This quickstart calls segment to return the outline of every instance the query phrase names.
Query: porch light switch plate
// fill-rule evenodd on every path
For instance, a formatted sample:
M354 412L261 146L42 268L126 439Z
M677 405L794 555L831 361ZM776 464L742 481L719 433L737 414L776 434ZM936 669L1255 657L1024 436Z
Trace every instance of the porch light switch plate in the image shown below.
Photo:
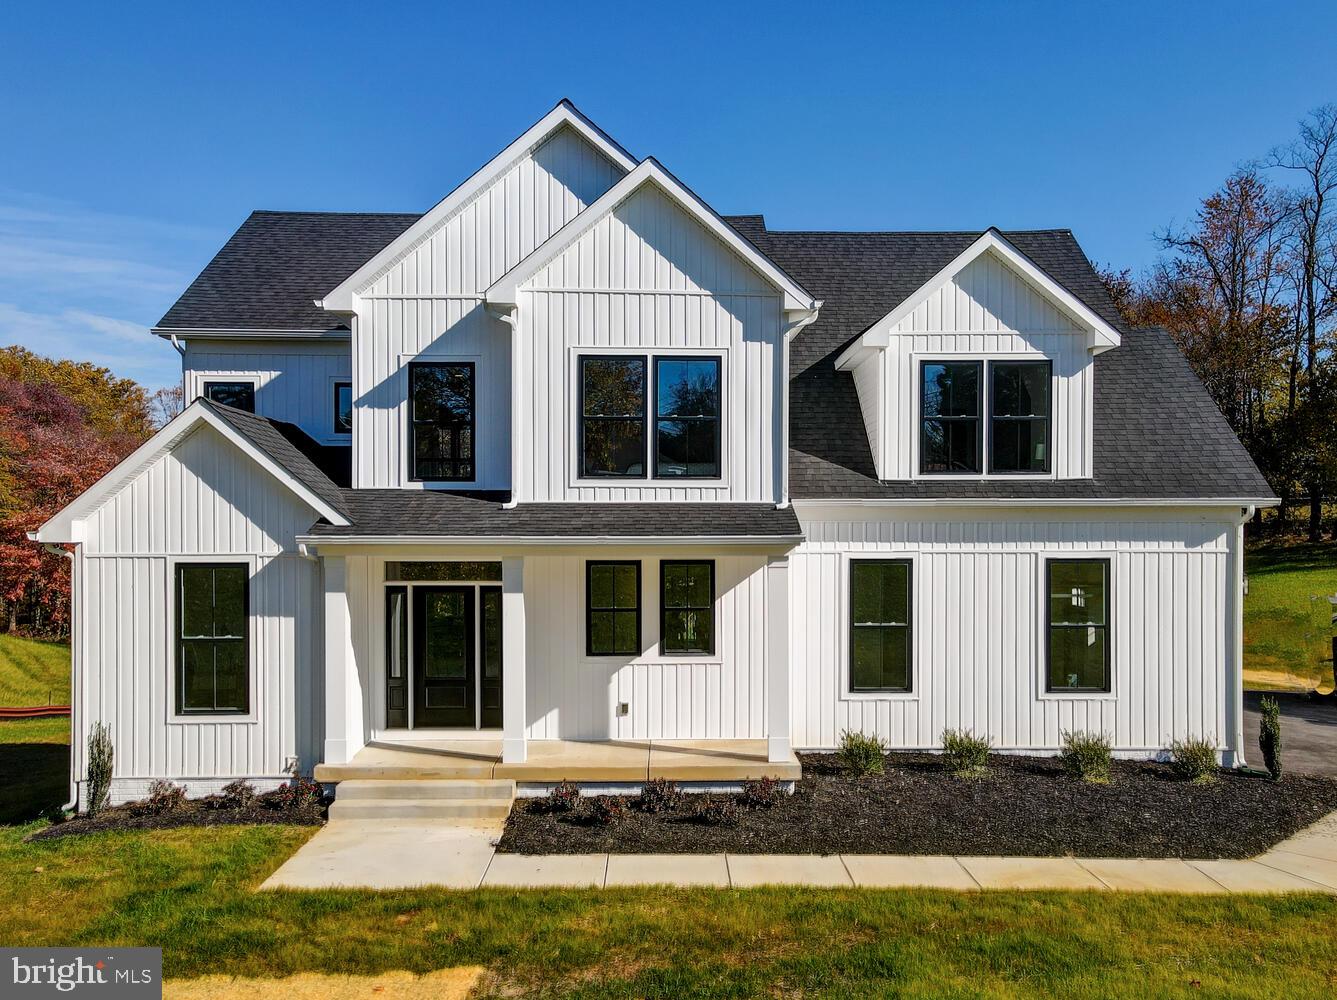
M617 706L616 714L620 717L629 715L629 703L625 702L620 702Z

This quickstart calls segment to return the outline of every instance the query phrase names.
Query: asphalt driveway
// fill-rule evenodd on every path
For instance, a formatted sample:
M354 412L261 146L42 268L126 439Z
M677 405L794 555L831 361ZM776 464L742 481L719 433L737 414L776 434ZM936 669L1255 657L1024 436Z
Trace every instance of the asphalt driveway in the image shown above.
M1282 765L1284 770L1337 777L1337 699L1311 700L1308 695L1274 692L1280 706L1282 718ZM1260 718L1257 703L1266 692L1246 691L1244 695L1245 709L1245 758L1250 767L1263 768L1262 755L1257 746Z

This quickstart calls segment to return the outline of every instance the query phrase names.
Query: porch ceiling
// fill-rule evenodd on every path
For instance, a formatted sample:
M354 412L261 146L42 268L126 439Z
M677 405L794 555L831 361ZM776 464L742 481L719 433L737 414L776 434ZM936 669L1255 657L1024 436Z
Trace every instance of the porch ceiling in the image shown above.
M531 782L584 781L640 782L657 777L683 781L731 781L760 779L795 780L801 777L800 763L791 752L787 761L768 762L766 740L700 740L528 741L528 759L522 763L501 762L501 740L423 740L410 743L378 743L362 748L348 764L320 764L315 771L316 779L325 783L353 779L459 779L500 778Z

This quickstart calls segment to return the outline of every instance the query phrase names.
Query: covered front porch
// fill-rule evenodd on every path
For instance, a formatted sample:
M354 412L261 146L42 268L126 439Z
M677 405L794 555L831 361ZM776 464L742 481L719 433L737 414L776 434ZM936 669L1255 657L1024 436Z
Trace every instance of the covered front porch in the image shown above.
M324 782L359 780L508 779L518 782L549 784L562 781L639 784L651 778L665 778L684 783L724 783L770 778L779 781L796 781L801 775L799 762L791 751L785 760L772 761L766 740L611 740L607 741L527 740L525 761L504 761L502 739L474 739L470 740L425 740L364 746L346 764L324 763L316 768L315 778Z
M788 539L778 543L739 538L704 546L698 538L680 542L616 540L493 546L321 540L311 545L323 568L323 754L315 775L326 782L402 771L403 777L482 777L534 782L569 780L639 782L655 776L707 782L797 778L799 766L790 746ZM623 607L601 613L598 574L614 567L635 566L634 631ZM673 605L673 578L687 563L699 569L692 582L710 597L686 597L687 613ZM601 614L635 639L614 653L594 647ZM684 649L663 639L689 617L701 648Z

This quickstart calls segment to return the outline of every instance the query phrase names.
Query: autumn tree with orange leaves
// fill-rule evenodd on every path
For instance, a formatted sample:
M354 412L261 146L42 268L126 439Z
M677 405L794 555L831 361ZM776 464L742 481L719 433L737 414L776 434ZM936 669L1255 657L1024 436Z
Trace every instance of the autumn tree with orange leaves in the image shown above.
M0 349L0 627L16 632L20 627L35 634L60 636L69 632L69 560L29 541L27 535L79 495L142 442L152 430L148 400L143 389L131 380L115 378L109 370L88 363L48 360L19 347Z

